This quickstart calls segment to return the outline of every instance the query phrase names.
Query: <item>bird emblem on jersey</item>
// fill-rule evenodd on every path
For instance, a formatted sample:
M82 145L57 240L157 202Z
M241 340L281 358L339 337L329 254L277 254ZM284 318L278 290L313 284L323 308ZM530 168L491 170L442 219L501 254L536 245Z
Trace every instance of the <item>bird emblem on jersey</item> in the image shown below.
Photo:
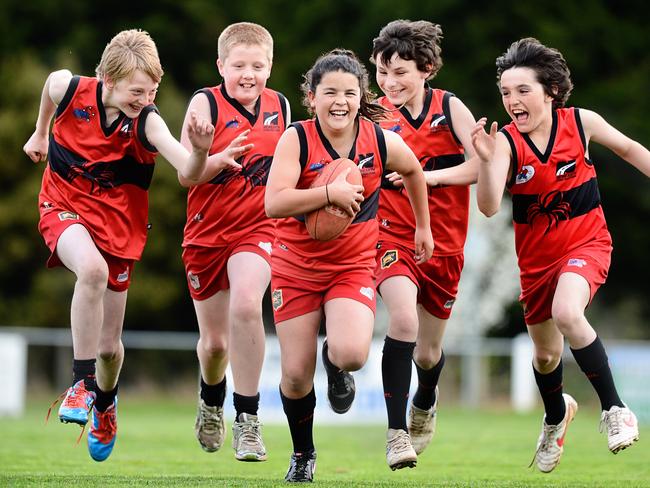
M527 210L527 221L531 226L537 218L546 219L546 230L544 234L548 233L553 225L557 228L559 221L568 220L570 216L571 208L569 202L564 201L564 193L558 190L554 190L544 195L538 195L537 201L529 206Z

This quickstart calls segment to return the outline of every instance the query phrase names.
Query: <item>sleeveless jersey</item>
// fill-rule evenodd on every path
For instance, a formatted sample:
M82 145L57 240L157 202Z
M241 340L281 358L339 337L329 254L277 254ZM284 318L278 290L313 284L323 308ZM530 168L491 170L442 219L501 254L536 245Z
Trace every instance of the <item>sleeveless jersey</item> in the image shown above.
M207 246L226 245L263 228L273 228L273 221L267 218L264 208L264 193L270 167L277 142L286 128L287 102L283 95L267 88L263 90L256 104L254 115L247 111L239 102L228 95L224 85L198 91L205 94L210 102L212 122L215 127L214 138L209 154L215 154L225 149L233 139L247 129L251 130L245 142L254 144L254 148L236 160L243 167L239 170L225 169L210 181L190 188L188 193L187 214L183 245Z
M96 245L104 251L116 257L136 260L140 258L146 241L148 212L148 190L153 174L156 148L147 141L144 131L146 117L153 111L158 111L154 105L146 106L135 121L122 113L110 126L106 126L106 115L102 100L102 82L95 78L74 76L56 112L48 149L48 165L45 170L39 200L41 207L56 206L75 212L91 234ZM59 218L66 218L63 211Z
M397 109L384 96L378 101L391 111L387 120L381 123L383 128L398 133L416 155L425 171L456 166L464 162L464 150L453 129L449 106L449 100L454 94L442 90L427 88L423 111L417 118L413 119L406 108ZM430 225L435 244L433 256L457 255L463 252L468 227L469 207L469 186L439 186L428 188L428 201L430 216ZM382 189L378 217L380 224L380 239L398 243L412 249L415 229L415 218L405 189L396 187L385 177L382 181Z
M611 246L611 240L603 213L594 165L586 156L587 146L578 108L556 109L553 113L551 133L545 153L541 153L527 134L520 133L513 122L501 129L510 144L512 155L512 172L507 185L512 197L514 231L516 248L522 280L535 275L558 262L568 253L587 244Z
M316 261L326 264L333 269L362 264L367 261L369 266L374 268L374 259L378 233L376 216L378 208L380 184L386 158L386 144L382 130L378 125L362 117L358 117L359 129L350 153L346 156L357 164L361 172L364 198L360 209L352 223L342 235L332 241L318 241L309 236L304 221L304 216L278 219L276 225L277 243L280 247L285 246L306 261ZM300 155L301 173L296 189L307 189L326 165L340 157L323 134L317 119L291 124L297 130L300 143ZM274 255L280 256L281 252L274 251Z

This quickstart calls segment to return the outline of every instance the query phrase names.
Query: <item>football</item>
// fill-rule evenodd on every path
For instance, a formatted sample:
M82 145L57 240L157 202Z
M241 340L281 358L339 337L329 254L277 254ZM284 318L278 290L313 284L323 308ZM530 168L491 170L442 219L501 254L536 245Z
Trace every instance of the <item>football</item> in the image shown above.
M342 234L349 226L352 222L354 218L338 206L334 205L327 205L305 215L305 222L308 232L313 239L324 241L328 241L336 238ZM349 168L351 169L346 179L351 184L362 184L362 178L360 170L354 162L346 158L341 158L331 162L324 167L321 172L312 183L311 187L319 187L330 183L336 179L339 174Z

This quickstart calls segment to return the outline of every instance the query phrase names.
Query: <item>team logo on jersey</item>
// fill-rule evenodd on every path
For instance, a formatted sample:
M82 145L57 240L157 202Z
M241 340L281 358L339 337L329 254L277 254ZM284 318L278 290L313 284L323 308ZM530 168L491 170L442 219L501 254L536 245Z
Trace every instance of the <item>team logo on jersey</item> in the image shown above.
M276 289L272 291L272 306L275 311L282 307L283 303L283 299L282 290L280 289Z
M58 214L60 221L71 220L79 220L79 218L78 214L70 211L63 211Z
M449 299L451 300L447 300L443 306L443 308L448 310L452 308L455 302L455 299Z
M531 180L535 174L535 170L533 166L529 165L524 165L516 176L515 180L515 184L522 184L527 182Z
M383 227L390 228L390 221L387 219L381 219L380 224Z
M544 234L548 233L555 224L556 230L560 221L569 220L571 209L570 203L564 200L564 195L562 191L555 190L543 195L538 195L537 202L530 205L527 210L527 221L531 226L537 218L542 219L542 222L546 223L546 230Z
M568 260L567 265L581 268L587 265L587 262L583 259L572 258Z
M309 171L315 171L320 172L325 165L323 161L321 159L321 161L309 164Z
M374 290L370 287L361 287L359 291L361 295L366 296L369 300L373 300L374 296Z
M449 129L447 120L445 114L434 114L431 119L430 128L431 132L437 132Z
M397 133L400 133L402 130L401 120L400 122L399 118L393 125L387 128L387 130Z
M83 108L73 109L73 116L86 122L90 122L91 118L95 116L95 111L93 106L88 106Z
M118 275L116 279L117 282L120 283L126 282L129 278L129 267L127 266L124 272L123 272L119 274Z
M399 259L397 250L389 250L384 253L384 254L381 259L381 269L387 269Z
M51 202L45 201L41 204L41 207L45 209L49 209L53 208L53 204Z
M133 135L133 120L129 118L125 119L119 131L119 135L123 138L131 138Z
M563 180L573 178L576 176L576 160L570 160L572 161L558 162L556 168L556 176L557 180Z
M279 120L279 114L276 110L275 112L263 112L263 127L265 131L280 131Z
M371 153L367 154L359 154L359 161L357 165L362 175L371 174L375 174L374 159L374 154Z
M194 290L198 290L201 287L199 277L191 272L188 272L187 277L188 277L188 281L190 285Z
M272 243L270 242L264 242L260 241L258 244L258 247L265 251L268 255L271 255L272 251Z
M238 128L241 122L239 118L240 117L235 116L234 118L226 122L225 127L227 129Z
M195 222L201 222L203 219L203 217L202 213L198 212L200 213L196 213L194 217L191 219Z

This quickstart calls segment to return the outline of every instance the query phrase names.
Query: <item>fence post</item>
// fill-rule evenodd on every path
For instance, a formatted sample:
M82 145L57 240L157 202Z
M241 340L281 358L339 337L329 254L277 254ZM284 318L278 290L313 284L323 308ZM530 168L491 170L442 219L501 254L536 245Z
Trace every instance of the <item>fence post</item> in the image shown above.
M511 402L515 411L520 412L526 412L532 410L536 404L537 391L534 380L532 368L533 348L532 342L527 333L521 333L514 338L512 342L511 381Z
M0 358L2 358L3 365L0 369L0 390L2 393L0 396L0 416L19 416L23 414L25 402L25 387L27 371L27 343L24 337L19 334L5 333L0 333Z

